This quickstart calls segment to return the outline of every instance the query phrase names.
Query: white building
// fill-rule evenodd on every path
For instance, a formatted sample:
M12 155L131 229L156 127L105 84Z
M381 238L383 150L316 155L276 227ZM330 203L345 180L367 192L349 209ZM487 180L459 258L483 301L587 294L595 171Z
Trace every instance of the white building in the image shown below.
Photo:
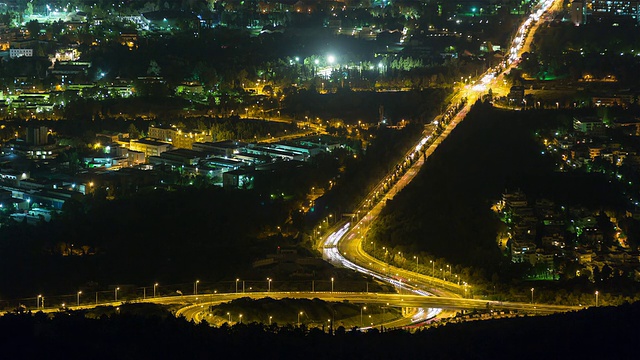
M27 57L33 57L33 49L11 49L10 48L9 53L10 58Z

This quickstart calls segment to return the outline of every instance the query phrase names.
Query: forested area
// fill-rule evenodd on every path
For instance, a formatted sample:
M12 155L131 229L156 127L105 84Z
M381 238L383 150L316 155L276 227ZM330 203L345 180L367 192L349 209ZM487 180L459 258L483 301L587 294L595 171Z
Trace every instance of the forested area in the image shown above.
M425 253L426 257L440 258L447 262L467 267L468 277L479 282L494 278L494 274L505 281L522 275L502 253L495 242L500 223L490 207L502 197L503 191L521 189L525 193L556 200L560 203L586 206L591 208L623 206L624 200L616 187L600 174L557 173L554 159L541 155L541 145L536 142L535 131L541 129L550 129L569 124L571 118L563 113L547 111L518 112L498 110L487 104L476 104L466 118L429 158L418 176L405 190L389 202L372 230L371 238L379 244L379 248L386 245L406 253Z
M64 211L59 218L32 226L25 223L17 223L2 227L0 234L4 240L0 246L0 272L6 275L0 278L3 299L38 292L59 294L83 287L89 289L102 289L111 284L142 284L162 279L166 283L183 281L199 276L212 281L235 278L240 269L238 264L247 264L286 242L282 238L272 239L258 236L271 226L284 223L289 215L291 205L279 200L269 200L249 191L228 191L214 188L206 189L189 188L181 191L156 190L109 202L98 195L93 199L82 202L70 200L65 203ZM73 248L83 250L84 256L67 256Z
M523 60L521 68L528 76L545 80L552 80L558 78L567 78L574 81L589 75L592 79L603 79L608 76L612 76L625 86L635 86L640 80L636 71L639 60L636 53L640 47L640 43L637 36L633 35L637 32L637 25L635 21L622 19L618 19L615 24L610 21L591 21L578 27L568 22L553 23L539 29L535 36L531 52L523 54Z

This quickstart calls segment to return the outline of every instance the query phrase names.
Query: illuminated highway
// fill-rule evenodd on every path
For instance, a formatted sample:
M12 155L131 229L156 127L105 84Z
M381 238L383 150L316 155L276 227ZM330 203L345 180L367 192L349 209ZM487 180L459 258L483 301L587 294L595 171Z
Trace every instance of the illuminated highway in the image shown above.
M328 236L322 244L324 258L335 265L357 271L393 285L401 292L424 298L434 299L434 295L443 296L442 309L452 304L455 297L470 295L468 286L443 280L392 266L369 255L363 249L363 240L371 224L377 217L389 198L390 200L409 183L413 180L428 157L434 152L437 147L465 117L474 101L491 86L499 85L506 73L516 66L522 52L528 49L544 13L554 5L562 4L561 0L544 0L534 7L532 14L528 16L519 28L510 48L509 56L502 65L503 70L499 73L494 69L489 69L485 74L481 75L475 85L461 88L452 98L454 107L465 98L469 100L457 112L449 107L442 116L453 116L443 132L436 139L431 138L437 134L426 134L407 155L406 158L417 159L395 184L391 180L395 173L389 173L381 182L354 211L357 215L354 221L345 224ZM520 310L539 311L542 305L515 303L499 303L503 306L512 306ZM467 306L478 306L475 302L483 300L459 299ZM389 191L385 193L382 200L376 201L386 185L392 185ZM572 308L564 307L548 307L549 311L565 311ZM438 306L436 302L431 302L429 306ZM484 305L496 305L486 301ZM420 154L424 149L424 155Z
M256 292L256 293L222 294L210 294L195 296L187 296L166 298L159 302L167 304L179 302L190 305L181 308L176 312L176 316L184 316L188 320L199 321L209 314L208 307L231 301L235 299L246 297L257 299L268 297L275 299L289 298L294 299L310 299L317 298L325 301L334 302L348 301L357 304L374 304L392 307L399 307L411 309L404 318L396 319L391 322L384 322L386 327L406 326L432 318L442 309L455 310L472 309L512 310L530 313L547 314L562 311L578 310L578 307L550 305L501 302L469 299L402 294L321 292ZM159 299L149 300L157 303Z

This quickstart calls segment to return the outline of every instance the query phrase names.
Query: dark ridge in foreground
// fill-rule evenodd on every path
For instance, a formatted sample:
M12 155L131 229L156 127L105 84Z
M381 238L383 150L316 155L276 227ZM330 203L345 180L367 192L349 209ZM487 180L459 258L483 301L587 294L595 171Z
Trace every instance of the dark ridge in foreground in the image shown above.
M318 329L269 326L258 324L212 327L205 324L196 325L167 314L135 315L142 311L123 311L118 315L104 315L92 320L89 313L62 313L49 317L41 313L37 314L6 315L0 318L0 343L3 359L81 359L206 359L210 358L263 359L534 359L586 358L584 359L635 359L637 336L636 327L640 320L640 302L615 308L592 308L578 312L541 317L524 317L513 319L481 321L447 326L411 333L399 330L382 333L376 330L363 333L338 329L331 335Z

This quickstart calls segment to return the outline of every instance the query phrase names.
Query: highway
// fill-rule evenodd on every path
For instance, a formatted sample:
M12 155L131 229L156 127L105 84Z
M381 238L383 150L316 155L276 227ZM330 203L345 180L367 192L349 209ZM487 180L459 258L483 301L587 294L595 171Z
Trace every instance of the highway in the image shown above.
M255 299L269 297L275 299L289 298L294 299L319 299L330 302L341 302L346 301L357 304L374 304L392 307L398 307L411 309L404 318L396 319L384 323L384 327L396 327L409 325L422 322L433 317L443 309L451 310L478 309L507 310L538 314L548 314L563 311L577 310L581 307L488 301L484 300L466 299L455 297L440 297L409 294L358 293L318 292L256 292L256 293L222 294L208 294L204 295L163 298L162 303L169 304L178 302L189 305L183 307L176 311L176 316L183 316L189 320L199 321L207 316L209 307L217 305L240 298L249 297ZM158 298L154 302L158 302Z
M576 307L527 303L499 302L467 298L470 285L451 282L392 266L372 257L363 250L364 235L385 205L387 200L391 199L415 178L425 161L465 117L473 104L488 88L501 85L505 74L517 65L519 57L529 46L545 12L552 7L561 6L561 0L544 0L539 3L521 25L513 41L508 57L499 73L494 69L489 69L474 85L463 87L452 97L452 105L443 115L451 119L439 137L434 133L427 134L406 154L403 166L415 160L396 182L392 181L401 174L394 170L387 175L355 209L355 221L339 224L335 230L318 243L325 259L335 265L355 270L396 287L399 294L360 293L295 292L277 293L210 294L197 296L186 296L144 300L149 302L170 303L177 301L185 305L176 312L177 316L184 316L190 320L198 321L208 314L208 307L242 297L260 298L269 297L276 299L285 298L317 298L327 301L349 301L355 303L381 304L412 309L403 317L384 324L387 327L400 327L422 322L448 312L442 310L480 309L511 310L529 313L544 314L581 309ZM376 201L379 195L383 195L382 200ZM385 192L385 188L390 186L389 190ZM461 99L467 99L465 104Z
M503 70L498 74L493 68L481 75L475 85L462 88L452 98L455 105L464 98L469 99L453 117L442 133L438 137L436 133L426 134L407 155L406 159L417 159L395 184L391 180L396 174L390 172L354 211L358 216L351 222L345 224L328 236L322 244L323 258L337 266L349 268L393 285L401 292L409 293L420 298L442 299L440 304L436 299L421 306L440 306L448 309L454 304L465 305L461 308L476 308L483 306L495 306L495 302L487 302L483 300L459 299L460 295L468 297L469 286L451 282L392 266L369 255L363 250L363 240L371 224L376 220L387 200L391 199L413 180L426 160L440 144L465 117L474 101L492 86L499 85L506 73L516 66L520 55L529 48L535 32L538 28L546 11L562 4L561 0L544 0L534 7L532 14L526 18L519 28L511 46L508 59L503 64ZM542 306L547 311L565 311L575 309L570 307L559 307L522 303L506 303L499 303L510 308L524 311L541 312ZM392 185L382 199L376 202L376 198L383 192L384 187ZM452 108L446 110L443 116L452 114Z

